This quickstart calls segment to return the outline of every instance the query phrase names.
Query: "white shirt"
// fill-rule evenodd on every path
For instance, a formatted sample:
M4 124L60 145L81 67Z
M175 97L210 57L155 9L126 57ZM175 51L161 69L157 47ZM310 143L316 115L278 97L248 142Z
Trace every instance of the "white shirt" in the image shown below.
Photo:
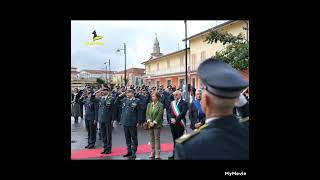
M205 124L207 124L212 121L219 118L220 117L211 117L205 120Z
M177 101L177 105L178 105L181 99L181 98Z
M156 106L157 105L159 101L158 100L156 104L154 102L152 102L152 110L154 110L155 104Z

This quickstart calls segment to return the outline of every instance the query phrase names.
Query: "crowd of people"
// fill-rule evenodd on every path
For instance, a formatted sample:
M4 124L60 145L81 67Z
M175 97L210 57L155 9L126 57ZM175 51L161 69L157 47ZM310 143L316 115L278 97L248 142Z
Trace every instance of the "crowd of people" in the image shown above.
M71 114L77 124L79 118L83 118L83 106L85 109L84 117L88 136L88 145L84 148L95 149L96 136L97 132L102 140L104 149L100 154L110 154L112 150L112 128L118 125L123 126L127 149L127 153L123 156L135 159L138 146L137 128L143 128L149 131L151 150L149 159L160 159L160 136L164 118L170 126L174 147L173 154L167 159L198 159L193 157L212 159L213 158L220 159L205 153L199 156L185 155L191 154L192 150L185 152L183 146L185 141L199 133L199 134L207 132L201 129L209 129L209 123L206 121L213 115L223 115L220 117L231 116L237 119L239 126L248 130L242 130L237 134L241 135L242 131L248 132L249 122L249 102L248 89L246 85L240 88L234 87L227 89L219 88L219 84L210 85L211 81L208 81L204 89L197 89L189 86L188 91L191 96L189 104L183 95L183 88L177 89L175 85L170 85L165 88L161 85L159 88L146 86L136 87L132 85L128 87L121 86L110 87L105 85L97 91L88 85L82 90L75 89L71 96ZM221 158L232 159L246 159L248 154L243 155L244 150L241 155L237 156L230 152L230 156L225 157L219 151ZM190 120L190 128L195 132L189 133L185 132L187 128L186 115ZM209 80L205 78L201 81L205 82ZM238 82L233 82L236 87ZM234 95L229 98L229 94ZM233 92L237 89L237 93ZM222 114L217 110L221 110ZM216 86L216 89L211 88ZM198 147L203 147L199 144ZM244 138L248 137L246 134Z

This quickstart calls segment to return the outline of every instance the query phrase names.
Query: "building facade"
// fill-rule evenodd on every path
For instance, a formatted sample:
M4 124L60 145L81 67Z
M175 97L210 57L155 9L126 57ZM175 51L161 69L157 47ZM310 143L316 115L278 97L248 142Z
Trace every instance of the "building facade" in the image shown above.
M78 76L79 72L78 72L76 67L71 66L71 80L76 79L78 79Z
M145 78L146 85L153 86L159 88L160 85L164 85L165 87L169 85L173 84L177 86L182 86L185 82L185 50L178 50L180 51L173 52L169 54L163 55L159 57L152 58L145 62L143 62L146 68L146 74L144 78ZM190 50L188 47L187 52L187 59L189 62L190 56L189 58Z
M204 41L211 30L216 30L220 32L227 32L236 35L243 33L248 40L249 38L249 21L239 20L231 20L224 23L192 36L186 39L189 41L189 47L187 50L187 62L188 84L190 84L197 89L204 88L197 74L197 69L200 63L204 60L213 56L218 52L224 50L225 47L226 46L219 42L210 44ZM178 87L182 87L185 82L185 50L186 49L174 52L168 54L155 57L152 56L150 59L142 63L145 65L146 71L145 80L148 85L159 87L160 85L164 85L165 87L170 84L174 84ZM244 71L240 73L242 73L245 79L249 79L249 71ZM158 40L156 37L155 46ZM248 28L246 30L242 28ZM155 53L154 51L151 55Z
M126 73L128 81L127 85L129 86L130 85L141 86L144 84L143 79L143 78L145 74L145 69L143 68L131 68L126 70ZM114 73L113 80L113 84L115 85L124 86L124 83L125 71L121 71Z
M109 79L109 78L112 79L115 72L113 71L97 70L81 70L79 74L79 78L82 79L95 79L100 78L104 80Z

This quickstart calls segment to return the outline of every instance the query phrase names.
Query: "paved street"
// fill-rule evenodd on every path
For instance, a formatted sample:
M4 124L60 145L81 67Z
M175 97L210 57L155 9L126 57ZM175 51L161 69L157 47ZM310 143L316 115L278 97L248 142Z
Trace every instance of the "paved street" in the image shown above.
M78 123L74 123L74 119L75 118L71 117L71 150L73 150L86 149L84 148L87 144L87 134L85 126L85 120L81 120L81 117L78 121ZM117 126L117 127L113 129L112 136L112 146L113 148L118 147L122 147L126 146L124 134L122 126ZM167 123L166 118L164 121L164 127L162 128L160 140L161 140L161 144L166 143L173 143L172 137L169 125ZM148 144L149 140L149 136L148 131L145 130L141 128L138 128L138 141L139 145L146 144ZM92 158L93 159L127 159L120 156L110 156L106 157ZM145 153L147 154L137 154L137 156L136 160L144 159L148 159L149 153ZM161 152L161 157L162 159L166 159L173 154L172 153L172 152ZM103 144L102 140L99 140L99 137L97 133L97 141L95 147L98 148L102 148ZM191 129L189 127L189 120L187 119L188 132L191 132Z

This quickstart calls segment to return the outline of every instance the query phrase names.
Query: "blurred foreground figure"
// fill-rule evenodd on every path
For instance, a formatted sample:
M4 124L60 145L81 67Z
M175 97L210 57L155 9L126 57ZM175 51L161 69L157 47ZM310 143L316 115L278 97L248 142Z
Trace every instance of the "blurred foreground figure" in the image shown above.
M205 87L205 89L202 95L201 106L206 116L205 124L199 128L199 130L187 135L184 135L180 138L176 140L175 151L175 159L192 160L202 159L215 160L249 160L249 135L248 128L239 122L238 118L234 115L233 111L235 104L243 90L250 85L248 81L244 80L241 74L230 66L222 61L210 58L200 64L198 70L199 76Z

